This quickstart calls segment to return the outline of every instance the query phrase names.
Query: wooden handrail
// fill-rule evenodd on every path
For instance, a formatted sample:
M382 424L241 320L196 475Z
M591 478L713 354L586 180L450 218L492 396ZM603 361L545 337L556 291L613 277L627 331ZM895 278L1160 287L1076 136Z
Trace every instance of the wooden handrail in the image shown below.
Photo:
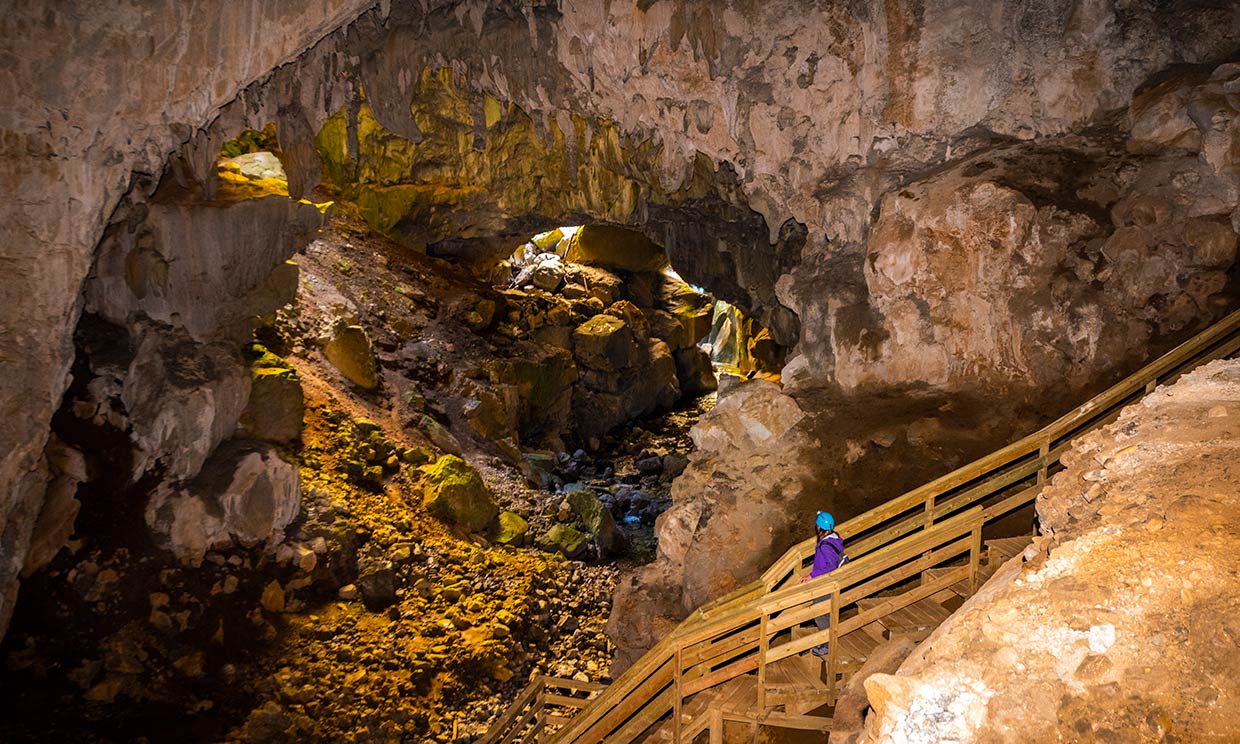
M917 572L967 552L970 562L902 597L908 603L967 577L971 589L976 590L982 525L1032 501L1067 447L1067 441L1111 420L1123 406L1198 365L1234 354L1240 347L1240 314L1239 310L1038 431L842 523L837 529L848 539L851 562L830 575L805 584L791 583L804 574L806 560L813 555L813 538L792 546L757 580L699 608L553 735L550 742L598 742L636 736L680 704L681 695L726 682L767 664L829 639L828 679L834 685L837 665L836 652L841 631L874 621L897 604L893 601L840 622L840 610ZM534 680L481 741L492 744L532 705L537 705L546 682ZM832 623L827 630L772 646L771 635L819 613L830 612ZM831 598L819 608L810 607L820 597Z

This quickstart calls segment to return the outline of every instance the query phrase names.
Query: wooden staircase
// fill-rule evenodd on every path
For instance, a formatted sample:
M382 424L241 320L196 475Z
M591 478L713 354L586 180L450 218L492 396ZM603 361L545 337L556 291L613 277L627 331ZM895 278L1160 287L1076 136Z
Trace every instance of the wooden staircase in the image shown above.
M1030 505L1075 437L1113 421L1124 406L1201 364L1234 354L1240 347L1240 312L1235 313L1043 429L837 526L852 560L832 573L802 584L815 547L812 538L791 548L756 581L700 608L607 688L542 677L533 681L481 740L485 744L516 742L690 742L706 734L712 744L722 742L725 723L829 732L830 711L838 691L882 642L902 636L922 641L1007 561L1022 553L1032 538L1028 535L983 540L982 533L1004 517ZM820 631L811 621L824 613L831 618L830 628ZM828 642L828 655L815 658L809 650Z

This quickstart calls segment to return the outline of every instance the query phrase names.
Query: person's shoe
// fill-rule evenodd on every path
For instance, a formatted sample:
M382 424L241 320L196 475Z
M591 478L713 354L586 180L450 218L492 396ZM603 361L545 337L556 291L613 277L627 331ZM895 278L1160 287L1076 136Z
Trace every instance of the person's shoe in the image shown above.
M828 655L829 651L829 644L824 643L813 648L811 652L815 657L824 657Z

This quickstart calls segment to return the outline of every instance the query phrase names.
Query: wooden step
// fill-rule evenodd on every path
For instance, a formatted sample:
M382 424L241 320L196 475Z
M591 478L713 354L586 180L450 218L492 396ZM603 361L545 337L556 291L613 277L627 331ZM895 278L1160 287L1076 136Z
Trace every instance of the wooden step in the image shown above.
M906 607L896 610L876 621L884 628L886 638L897 636L917 636L923 633L927 634L949 617L951 613L936 602L928 599L922 599ZM862 603L877 605L886 600L863 600L858 604L867 609Z
M1032 541L1032 536L1021 536L986 540L985 544L988 550L987 563L995 569L1024 550Z
M756 696L757 682L755 675L751 674L730 681L717 687L706 690L691 697L682 704L681 713L681 742L690 742L710 725L710 711L715 708L720 708L726 711L747 714L756 706ZM653 732L647 741L659 742L672 740L674 736L674 726L670 717Z
M970 596L968 579L964 579L948 587L945 591L962 598L966 598ZM922 585L926 584L956 569L952 567L947 568L940 568L928 569L922 573ZM988 579L992 576L996 568L987 564L979 565L978 578L978 588ZM945 603L944 591L931 596L933 600L941 604Z
M850 672L861 667L868 660L870 655L882 642L863 630L862 628L844 636L839 639L840 646L837 653L837 664L841 672Z
M821 660L809 653L805 653L780 660L766 667L766 707L771 708L783 705L785 712L797 714L819 707L826 702L828 687L823 680L823 666Z

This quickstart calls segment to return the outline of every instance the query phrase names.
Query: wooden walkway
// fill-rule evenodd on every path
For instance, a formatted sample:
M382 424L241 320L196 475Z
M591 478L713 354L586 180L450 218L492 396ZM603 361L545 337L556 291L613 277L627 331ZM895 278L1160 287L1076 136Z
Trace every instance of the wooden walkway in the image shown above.
M554 744L651 741L691 742L702 736L721 743L726 723L827 732L837 691L883 641L902 635L921 641L1005 562L1019 555L1031 541L1028 535L982 541L983 528L1030 504L1050 475L1060 469L1059 457L1076 437L1114 420L1122 408L1198 365L1234 354L1240 347L1240 315L1238 311L1038 432L839 525L852 561L830 574L802 584L814 547L812 538L791 548L755 582L700 608L608 687L542 677L535 679L483 737L484 744L550 742ZM823 613L831 617L830 627L820 632L811 621ZM829 653L819 659L809 650L828 642Z

